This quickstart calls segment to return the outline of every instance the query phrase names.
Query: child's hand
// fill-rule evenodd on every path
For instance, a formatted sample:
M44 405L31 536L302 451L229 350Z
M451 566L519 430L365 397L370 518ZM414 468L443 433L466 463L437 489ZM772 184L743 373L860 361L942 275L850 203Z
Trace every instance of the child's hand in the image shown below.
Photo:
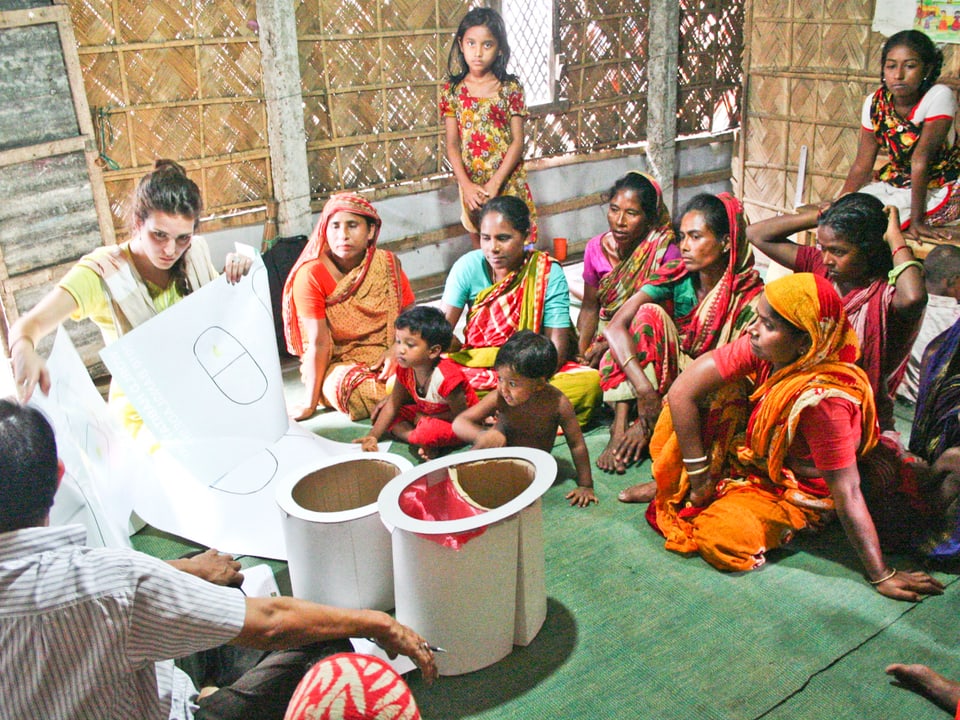
M470 182L463 187L463 198L469 210L476 212L480 210L490 197L490 196L483 186Z
M498 196L501 190L501 183L492 178L483 185L483 189L488 199Z
M588 507L590 503L600 503L592 487L584 487L578 486L565 495L565 498L570 500L570 506Z
M506 436L499 430L492 428L482 432L477 438L473 446L474 449L495 448L505 447L507 444Z
M363 452L378 452L378 440L372 435L368 435L355 439L351 442L361 444Z

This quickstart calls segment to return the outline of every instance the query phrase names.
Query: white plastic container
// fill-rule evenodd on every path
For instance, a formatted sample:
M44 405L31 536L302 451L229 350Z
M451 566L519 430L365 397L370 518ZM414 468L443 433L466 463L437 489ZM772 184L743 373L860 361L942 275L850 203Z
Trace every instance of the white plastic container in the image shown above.
M393 479L413 466L406 458L386 453L365 453L356 455L339 456L300 467L277 485L276 499L281 511L292 590L295 597L340 607L388 610L394 607L394 581L390 535L378 516L376 500L382 489Z
M396 607L396 618L448 652L435 656L442 675L461 675L491 665L510 653L514 644L526 645L536 636L546 617L544 554L540 497L553 484L557 471L556 460L546 452L527 448L502 448L466 452L431 461L401 474L386 486L377 500L382 521L392 528ZM399 499L408 486L426 476L428 484L445 480L450 472L464 499L484 511L476 516L453 520L428 521L411 517L400 508ZM461 533L484 528L484 532L456 550L424 537Z

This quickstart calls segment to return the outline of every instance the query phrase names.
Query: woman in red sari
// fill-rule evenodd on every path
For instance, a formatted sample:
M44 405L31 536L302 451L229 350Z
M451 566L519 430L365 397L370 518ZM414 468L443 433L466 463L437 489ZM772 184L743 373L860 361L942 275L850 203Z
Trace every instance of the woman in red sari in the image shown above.
M900 571L885 564L875 523L861 489L861 462L877 445L878 433L871 389L865 373L856 365L858 342L834 287L822 277L801 272L767 284L758 306L758 316L746 335L695 360L673 385L650 446L658 494L647 515L666 539L666 549L687 553L697 552L714 567L728 571L745 571L763 566L768 551L786 544L800 530L818 527L835 513L862 563L869 583L888 598L916 601L924 594L942 594L943 585L925 573ZM710 401L705 421L700 410Z
M661 399L686 363L704 352L737 338L755 317L755 305L762 287L746 237L742 205L730 194L696 196L689 202L681 218L679 236L681 255L679 274L670 262L620 308L604 331L611 347L600 366L605 401L615 403L615 416L609 444L596 463L601 469L621 473L643 453L661 408ZM653 482L637 484L619 493L621 502L648 502L656 491ZM629 414L636 405L637 420L630 426Z
M413 305L415 298L408 280L394 254L375 248L382 221L368 200L354 194L343 193L331 196L304 250L288 276L283 293L284 328L289 352L301 357L301 375L307 394L306 402L291 413L298 421L310 417L319 405L331 406L355 420L369 417L377 403L387 397L386 380L393 372L394 321L402 311Z
M749 225L747 233L750 242L773 260L797 272L810 272L828 278L843 299L844 308L858 336L862 353L860 364L867 374L875 396L881 431L894 434L894 394L905 372L911 348L918 332L927 300L921 265L903 238L896 208L884 208L878 199L863 193L853 193L837 199L824 211L814 207L795 215L780 216ZM791 234L817 227L817 247L801 246L787 239Z

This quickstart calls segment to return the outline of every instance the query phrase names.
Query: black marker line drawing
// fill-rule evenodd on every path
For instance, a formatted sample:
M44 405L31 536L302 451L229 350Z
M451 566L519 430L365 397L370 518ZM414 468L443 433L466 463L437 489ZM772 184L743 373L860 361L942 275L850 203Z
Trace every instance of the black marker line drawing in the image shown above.
M203 331L195 341L193 349L199 364L226 398L239 405L250 405L260 400L266 394L269 384L266 376L251 354L230 332L219 326L213 326Z

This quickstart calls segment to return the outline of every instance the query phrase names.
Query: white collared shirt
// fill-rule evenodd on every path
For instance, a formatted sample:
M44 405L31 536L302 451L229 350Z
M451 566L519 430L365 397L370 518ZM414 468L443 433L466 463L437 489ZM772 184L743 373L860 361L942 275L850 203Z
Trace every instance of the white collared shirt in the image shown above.
M6 678L0 698L0 718L83 719L155 719L192 718L194 687L187 677L170 663L159 662L226 643L239 635L245 616L245 600L238 590L215 585L177 570L155 558L130 550L83 547L84 531L81 526L31 528L0 534L0 677Z

